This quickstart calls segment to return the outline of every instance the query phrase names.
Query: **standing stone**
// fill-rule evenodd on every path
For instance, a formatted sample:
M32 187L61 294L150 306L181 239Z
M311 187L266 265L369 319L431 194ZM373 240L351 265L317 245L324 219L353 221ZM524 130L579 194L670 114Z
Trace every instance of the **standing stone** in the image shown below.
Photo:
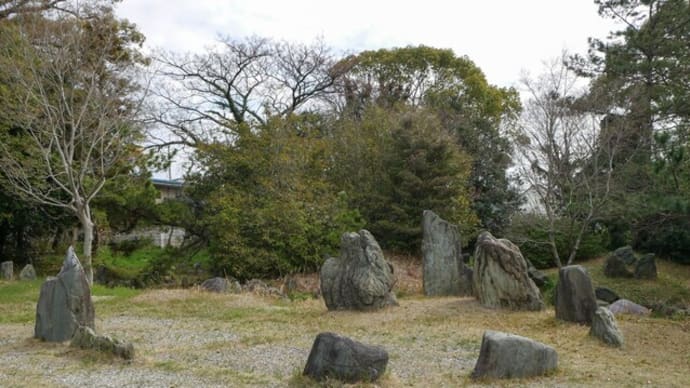
M70 247L64 260L62 268L56 278L50 278L42 285L37 307L35 330L35 337L46 341L59 342L70 340L79 326L95 327L94 321L95 317L94 308L91 298L91 291L84 271L72 247Z
M506 239L496 239L490 233L485 231L478 236L475 254L475 267L473 277L474 292L483 306L494 308L506 308L518 310L540 310L545 307L539 290L535 284L529 277L527 271L527 264L518 247Z
M375 381L385 372L389 357L385 349L377 346L369 346L338 335L333 333L321 333L316 338L309 355L303 374L319 381L329 378L333 378L348 383L355 383L361 381Z
M631 246L624 246L619 248L614 251L612 255L617 257L622 260L625 265L634 265L637 259Z
M557 368L558 357L556 351L551 347L528 338L511 334L493 331L486 331L483 336L479 357L471 376L473 379L482 378L523 378L543 375Z
M654 254L647 254L640 259L636 264L634 274L635 278L642 279L657 279L657 271Z
M608 256L604 264L604 275L608 277L615 278L619 277L624 278L629 278L633 277L633 274L627 267L624 260L618 255L615 252L609 256Z
M426 209L423 213L422 229L423 233L422 249L423 259L423 283L425 295L430 296L445 296L449 295L464 296L472 295L472 270L464 264L461 249L461 241L457 226L442 219L432 211Z
M20 280L30 281L35 280L37 276L34 268L32 264L27 264L20 272L19 276Z
M597 308L597 304L591 280L585 268L579 265L572 265L563 267L559 271L559 280L556 289L556 302L555 306L556 318L567 321L591 325L593 314Z
M385 259L381 249L371 233L366 230L362 230L357 233L344 233L341 239L341 253L339 258L329 258L323 265L320 272L320 287L328 310L346 309L365 310L376 309L398 304L392 289L396 282L392 265Z
M0 264L0 271L2 274L2 279L5 280L13 280L14 275L13 272L13 262L11 261L5 261Z
M616 301L621 298L614 291L606 287L596 287L595 290L595 295L597 300L601 300L606 302L610 304Z
M591 329L590 330L590 334L608 345L615 347L619 347L623 345L624 339L622 334L617 325L615 317L607 307L598 307L593 316Z

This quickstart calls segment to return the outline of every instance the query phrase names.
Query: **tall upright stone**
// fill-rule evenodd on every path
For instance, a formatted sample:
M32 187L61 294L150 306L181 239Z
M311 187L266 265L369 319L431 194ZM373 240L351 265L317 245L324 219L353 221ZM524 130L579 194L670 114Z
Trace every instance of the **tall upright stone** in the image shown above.
M463 261L461 247L461 241L457 226L442 219L432 211L426 209L423 213L422 229L423 233L422 247L423 261L423 283L425 296L443 296L454 295L459 296L472 295L472 271Z
M556 318L567 321L591 325L593 316L598 306L596 300L594 289L590 278L585 268L579 265L573 265L560 268L559 273L559 278L556 290L556 301L555 308Z
M357 233L344 233L341 239L341 252L339 258L329 258L323 265L320 272L320 286L328 310L352 309L357 310L370 310L398 304L392 289L396 282L392 265L385 258L379 245L368 230L361 230Z
M71 246L70 246L60 271L56 278L50 278L42 285L37 306L35 329L34 337L51 342L61 342L71 339L76 330L80 326L95 328L95 315L94 308L91 298L91 291L84 270Z
M527 264L518 247L507 239L495 239L490 233L485 231L480 234L477 240L475 255L475 262L473 278L474 293L482 305L493 308L506 308L516 310L540 310L544 308L544 304L539 289L529 277Z
M13 280L14 275L13 270L13 262L11 261L5 261L0 264L0 270L2 277L3 280Z

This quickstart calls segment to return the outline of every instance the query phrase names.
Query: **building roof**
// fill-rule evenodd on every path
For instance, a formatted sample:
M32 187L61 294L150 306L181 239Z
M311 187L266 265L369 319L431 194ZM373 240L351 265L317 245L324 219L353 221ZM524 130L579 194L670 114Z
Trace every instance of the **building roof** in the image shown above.
M167 179L152 178L151 181L155 187L162 187L181 188L184 184L184 180L182 179L166 180Z

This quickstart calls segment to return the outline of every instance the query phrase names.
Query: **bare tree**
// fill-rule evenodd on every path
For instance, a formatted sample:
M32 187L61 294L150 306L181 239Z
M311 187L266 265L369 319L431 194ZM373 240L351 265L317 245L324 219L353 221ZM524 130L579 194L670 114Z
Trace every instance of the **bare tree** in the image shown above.
M8 18L16 15L32 13L37 13L57 8L66 2L66 0L0 0L0 20Z
M578 109L578 101L586 91L578 87L578 79L573 72L566 68L561 58L548 63L545 73L535 80L524 76L522 84L528 96L520 122L519 129L514 133L517 155L517 163L521 178L529 186L527 191L536 201L533 210L543 213L546 217L548 240L555 264L559 267L573 263L585 232L610 198L614 162L620 139L616 131L609 131L601 129L602 117ZM556 242L557 227L566 223L570 232L567 252L559 252Z
M83 262L90 283L92 279L91 259L94 224L91 203L109 178L119 173L137 152L135 145L141 134L134 120L140 105L134 97L142 93L132 78L137 70L136 51L131 45L141 42L142 38L130 24L115 19L112 10L83 4L69 13L61 14L50 20L37 16L16 24L10 23L0 26L0 76L5 89L0 92L0 116L6 120L9 130L0 132L0 165L2 176L12 189L29 200L66 209L77 217L84 233Z
M252 37L241 40L224 38L213 48L202 54L188 54L162 53L155 58L160 68L160 81L155 89L155 106L149 111L156 112L148 118L151 124L167 129L159 137L152 139L155 147L176 146L196 147L201 144L218 141L230 142L245 131L265 124L269 117L288 115L329 93L334 82L346 69L334 67L335 61L328 47L321 40L309 45L277 42L262 38Z

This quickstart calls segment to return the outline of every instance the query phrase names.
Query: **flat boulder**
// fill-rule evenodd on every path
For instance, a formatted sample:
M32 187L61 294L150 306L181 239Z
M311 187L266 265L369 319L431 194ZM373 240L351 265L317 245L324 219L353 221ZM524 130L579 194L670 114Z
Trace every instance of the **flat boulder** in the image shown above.
M615 317L611 311L606 307L598 307L593 316L592 323L589 334L594 337L597 338L606 344L613 347L621 347L624 342L623 334L618 328Z
M584 324L591 324L593 315L598 306L591 280L585 268L579 265L572 265L560 268L559 273L559 279L556 288L556 299L555 308L556 318L566 321Z
M621 314L642 315L649 315L652 311L645 307L626 299L620 299L615 302L611 304L608 308L613 314L617 315Z
M652 280L657 278L657 271L654 254L647 254L638 260L635 266L634 277L638 279L648 279Z
M127 360L133 359L134 355L134 348L132 344L108 336L98 335L89 327L81 326L77 328L71 340L70 346L82 349L94 350L106 354L121 358Z
M5 261L0 264L0 273L2 277L3 280L13 280L14 276L13 269L13 262L11 261Z
M557 368L558 357L554 348L525 337L496 331L486 331L483 336L478 360L471 375L472 379L483 378L524 378L543 375Z
M241 287L238 281L234 279L229 279L222 277L215 277L206 280L200 284L200 289L205 291L219 293L238 293L241 291Z
M596 287L595 290L595 295L597 300L601 300L606 302L609 304L614 302L620 298L617 293L609 288L605 287Z
M36 280L37 276L34 266L32 264L28 264L24 266L24 268L20 271L19 278L20 280L29 281Z
M317 336L311 349L303 374L319 381L327 379L335 379L346 383L367 382L373 382L383 375L386 369L389 357L387 351L381 347L367 345L333 333L325 332Z
M339 258L329 258L323 265L320 271L320 283L321 291L328 310L350 309L355 310L369 310L398 305L392 289L396 282L392 266L385 258L381 249L371 233L366 230L362 230L357 233L344 233L341 239L341 250Z
M425 296L468 296L472 295L472 270L464 263L461 248L461 241L457 226L444 220L432 211L426 209L423 213L422 227L423 235L422 245L423 265L423 285Z
M60 271L56 278L50 278L42 285L36 310L35 337L45 341L60 342L71 339L78 327L83 326L94 328L95 313L91 295L90 287L83 269L72 247L69 248Z
M485 231L480 234L477 240L475 252L475 263L473 277L473 287L475 295L483 306L493 308L506 308L516 310L529 310L534 311L544 309L544 304L539 289L529 277L527 263L517 246L508 240L494 238L490 233Z

